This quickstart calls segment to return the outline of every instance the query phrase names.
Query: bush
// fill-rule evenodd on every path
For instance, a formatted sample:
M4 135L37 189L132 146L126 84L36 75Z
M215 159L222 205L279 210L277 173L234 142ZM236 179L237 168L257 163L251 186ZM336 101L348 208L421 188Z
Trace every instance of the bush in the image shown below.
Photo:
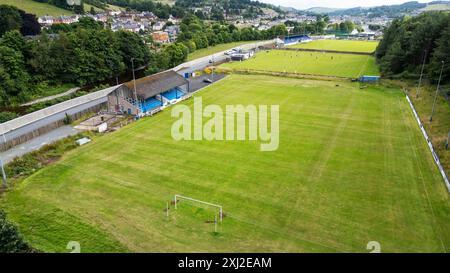
M65 112L64 124L67 125L71 124L72 122L72 118L66 113Z
M33 153L31 153L15 159L13 161L6 165L6 172L9 178L10 177L14 177L22 175L29 175L33 173L42 167L42 165L39 161L34 155L33 157Z
M25 177L30 175L49 164L60 158L64 153L77 147L75 140L85 136L89 136L89 134L77 134L79 135L72 136L62 139L50 144L44 146L40 149L31 153L23 155L23 156L16 158L5 166L6 174L7 172L8 177L13 178Z
M24 241L16 226L10 222L6 218L6 214L0 210L0 253L23 253L34 252L34 249L25 242Z
M12 112L8 112L6 111L4 112L0 112L0 123L4 123L5 122L13 119L19 116L18 115L18 114Z

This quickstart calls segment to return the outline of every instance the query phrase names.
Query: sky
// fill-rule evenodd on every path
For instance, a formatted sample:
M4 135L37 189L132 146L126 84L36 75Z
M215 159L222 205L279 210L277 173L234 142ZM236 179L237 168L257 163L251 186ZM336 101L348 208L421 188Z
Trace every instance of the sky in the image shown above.
M358 6L367 7L385 5L401 4L412 0L358 0L260 0L258 1L263 2L289 7L293 7L299 9L305 9L313 7L343 8L360 7ZM433 0L419 0L418 2L424 3L426 2L430 2Z

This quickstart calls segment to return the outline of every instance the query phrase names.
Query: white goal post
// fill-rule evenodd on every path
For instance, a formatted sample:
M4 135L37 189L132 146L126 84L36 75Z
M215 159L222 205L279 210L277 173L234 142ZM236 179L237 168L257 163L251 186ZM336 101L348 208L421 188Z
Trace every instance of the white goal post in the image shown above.
M222 206L199 200L192 198L179 195L174 195L174 201L175 209L177 209L177 205L178 199L183 199L191 201L196 202L207 205L219 208L219 216L220 222L222 222L223 216L223 210Z

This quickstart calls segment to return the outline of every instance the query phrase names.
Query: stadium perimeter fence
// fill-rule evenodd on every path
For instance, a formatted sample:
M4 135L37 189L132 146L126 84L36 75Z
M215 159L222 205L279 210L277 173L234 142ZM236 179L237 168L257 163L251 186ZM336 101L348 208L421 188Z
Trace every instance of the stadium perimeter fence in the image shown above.
M373 56L375 52L368 52L348 51L334 50L322 49L318 49L300 48L285 47L281 48L273 49L275 50L294 51L312 52L323 53L343 54L356 55L370 56Z
M338 76L326 75L314 74L294 72L280 71L267 70L257 69L247 69L225 68L220 67L216 70L217 72L230 73L250 74L259 75L278 76L305 79L322 80L326 80L330 81L331 80L336 81L334 80L349 81L356 78L350 77Z
M434 160L443 178L447 188L450 193L450 183L445 171L440 162L438 155L437 155L430 139L429 138L427 133L422 123L412 102L407 94L406 93L406 98L412 110L416 120L418 123L424 137L432 154Z

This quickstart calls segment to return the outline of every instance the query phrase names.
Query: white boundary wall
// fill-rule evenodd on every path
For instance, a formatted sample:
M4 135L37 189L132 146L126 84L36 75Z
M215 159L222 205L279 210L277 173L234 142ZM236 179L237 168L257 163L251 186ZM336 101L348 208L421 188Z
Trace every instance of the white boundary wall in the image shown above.
M408 95L406 95L406 98L409 103L417 122L418 122L420 128L425 139L432 154L434 160L443 178L447 188L450 193L450 185L449 180L446 174L434 149L431 141L428 136L424 127L416 111L414 106L411 101Z

